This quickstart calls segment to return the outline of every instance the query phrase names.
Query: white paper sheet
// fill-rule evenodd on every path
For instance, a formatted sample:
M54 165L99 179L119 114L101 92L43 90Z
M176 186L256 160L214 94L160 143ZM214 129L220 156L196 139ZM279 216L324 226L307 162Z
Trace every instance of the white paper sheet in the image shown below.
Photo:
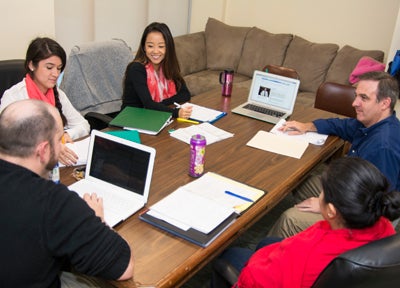
M180 227L180 223L185 226L189 226L199 231L207 234L211 231L226 219L234 212L233 208L222 206L215 202L206 198L189 192L181 187L160 201L153 205L151 207L150 211L157 212L150 215L164 220ZM171 221L176 221L171 223Z
M229 138L234 136L234 134L228 132L222 129L218 128L213 125L209 123L205 122L197 125L192 125L188 127L178 129L170 133L170 137L171 136L188 144L190 144L190 140L193 135L199 134L203 135L206 139L207 145Z
M258 131L256 135L247 143L247 145L255 148L283 155L295 158L300 159L305 151L309 144L307 140L301 139L293 139L292 137L288 137L284 135L277 135L269 132L263 131Z
M319 145L323 145L328 137L329 135L324 134L320 134L316 132L308 132L304 134L298 135L290 135L286 132L279 131L279 128L283 126L286 122L283 118L269 131L272 133L278 135L283 135L291 138L292 139L296 139L305 140L309 142L310 144Z

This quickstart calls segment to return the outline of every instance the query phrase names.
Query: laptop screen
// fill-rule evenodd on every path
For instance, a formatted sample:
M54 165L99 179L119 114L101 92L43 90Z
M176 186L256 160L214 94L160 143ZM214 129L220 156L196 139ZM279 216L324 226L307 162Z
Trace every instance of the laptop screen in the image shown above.
M146 179L149 167L150 157L150 153L139 149L135 147L129 146L113 141L109 139L100 137L96 135L94 139L92 158L91 158L89 175L96 178L109 183L134 192L143 195L145 191Z
M259 71L255 71L252 84L251 92L249 100L260 103L267 106L281 110L288 111L292 111L297 93L298 89L298 84L299 80L280 76L273 74L263 72Z

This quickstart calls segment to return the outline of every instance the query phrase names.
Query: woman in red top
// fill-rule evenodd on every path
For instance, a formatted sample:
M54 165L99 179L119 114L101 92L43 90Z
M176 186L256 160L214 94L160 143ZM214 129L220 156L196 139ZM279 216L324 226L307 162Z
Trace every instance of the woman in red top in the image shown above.
M246 288L269 287L286 287L290 288L303 287L311 287L314 282L325 267L337 256L349 250L396 233L390 221L396 219L400 216L400 193L396 191L388 191L389 185L387 180L375 166L360 158L346 157L332 161L321 180L323 189L320 198L321 213L325 220L318 222L306 230L294 236L261 248L252 256L246 248L230 248L220 256L234 265L241 272L238 281L234 287Z

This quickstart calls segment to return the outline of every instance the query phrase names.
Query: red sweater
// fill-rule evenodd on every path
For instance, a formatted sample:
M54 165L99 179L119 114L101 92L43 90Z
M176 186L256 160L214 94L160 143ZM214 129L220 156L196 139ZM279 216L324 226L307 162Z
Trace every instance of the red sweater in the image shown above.
M375 240L380 239L395 234L395 231L390 221L382 217L374 226L364 229L342 229L332 230L327 221L320 221L302 232L279 243L269 245L257 251L250 259L241 272L237 283L235 287L244 288L249 288L266 287L270 288L285 287L290 288L311 287L318 276L322 271L336 256L354 248L361 246Z

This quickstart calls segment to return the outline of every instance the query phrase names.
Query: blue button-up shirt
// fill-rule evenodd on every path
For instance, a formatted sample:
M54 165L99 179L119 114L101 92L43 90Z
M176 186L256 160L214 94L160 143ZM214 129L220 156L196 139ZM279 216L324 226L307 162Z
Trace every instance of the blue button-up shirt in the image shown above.
M352 144L347 156L359 157L369 161L377 167L387 178L391 184L391 188L400 191L400 122L396 117L395 111L391 116L367 128L360 122L356 119L351 118L343 119L336 118L326 119L319 119L312 122L316 126L318 133L336 135Z

